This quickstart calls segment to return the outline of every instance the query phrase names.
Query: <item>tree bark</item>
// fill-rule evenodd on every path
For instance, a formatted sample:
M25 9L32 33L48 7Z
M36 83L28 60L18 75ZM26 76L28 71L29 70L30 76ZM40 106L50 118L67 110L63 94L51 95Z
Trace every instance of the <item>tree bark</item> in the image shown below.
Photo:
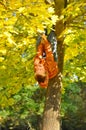
M61 96L62 80L63 63L64 55L64 47L62 43L64 42L60 41L59 40L59 45L58 49L59 48L58 50L61 52L59 52L58 61L59 61L58 63L59 67L59 71L58 75L49 81L49 84L47 90L46 99L44 111L43 118L43 126L42 130L59 130L61 129L61 125L60 112Z
M43 125L42 130L60 130L61 128L60 110L61 99L61 95L62 81L62 73L63 69L64 55L64 47L63 40L64 42L64 37L59 37L62 32L64 29L64 24L62 20L61 20L57 22L56 26L56 30L58 45L58 63L59 71L58 75L49 81L49 84L47 90L45 105L43 117ZM54 0L55 4L55 7L56 13L59 17L61 16L61 12L62 10L65 6L65 0Z
M60 109L61 95L61 77L62 76L58 75L56 77L50 80L49 85L47 91L46 100L44 113L43 124L43 129L41 130L60 130Z

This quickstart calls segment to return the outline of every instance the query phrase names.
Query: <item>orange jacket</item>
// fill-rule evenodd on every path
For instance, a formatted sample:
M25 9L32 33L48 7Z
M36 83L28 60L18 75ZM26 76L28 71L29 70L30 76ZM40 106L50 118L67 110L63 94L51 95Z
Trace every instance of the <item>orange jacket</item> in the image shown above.
M54 61L54 57L52 51L51 45L44 34L43 33L41 41L37 49L37 53L34 59L34 66L35 78L38 82L41 87L47 87L48 85L49 78L50 79L52 78L55 77L58 72L58 69L57 62Z

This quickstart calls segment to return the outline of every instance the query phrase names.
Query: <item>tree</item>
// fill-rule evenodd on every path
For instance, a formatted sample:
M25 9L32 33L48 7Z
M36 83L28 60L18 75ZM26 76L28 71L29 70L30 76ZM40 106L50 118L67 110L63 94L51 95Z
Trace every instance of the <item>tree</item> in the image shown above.
M57 34L57 41L58 41L58 66L59 66L59 74L54 78L52 80L50 80L49 85L47 90L47 95L46 95L46 103L45 102L44 117L43 117L43 129L42 130L52 130L53 129L53 130L60 130L60 126L62 125L60 124L60 104L61 104L62 72L63 71L63 63L64 63L64 49L66 48L64 47L66 45L66 43L64 44L64 34L65 34L64 32L67 29L67 26L69 26L68 30L71 26L71 24L74 30L74 26L76 26L78 28L80 25L79 26L77 25L78 24L77 20L80 20L80 18L79 18L79 13L80 13L80 16L82 14L83 11L81 11L81 8L83 8L83 5L81 6L81 3L80 3L81 1L75 2L71 4L68 6L67 10L65 9L64 10L66 10L66 11L68 10L69 11L69 15L68 12L64 13L64 15L63 14L62 11L63 11L63 8L67 7L67 2L69 1L65 0L64 1L62 0L60 1L59 0L54 0L55 3L55 10L56 10L56 13L58 16L59 17L59 20L57 21L57 24L56 24L56 34ZM73 10L75 8L76 10L74 10L74 12L70 12L69 9L72 9L72 11L73 11ZM69 43L70 47L72 46ZM64 16L64 18L60 18ZM83 21L83 19L81 19L81 21ZM78 51L76 55L78 55ZM84 1L83 1L83 4L84 4ZM77 3L77 5L74 4ZM73 6L75 7L73 8ZM74 53L74 55L76 54ZM79 30L82 31L82 30ZM78 2L80 2L78 3ZM76 13L74 14L74 13ZM84 14L86 14L84 13ZM67 17L65 18L65 17ZM77 45L77 43L76 44ZM72 2L73 2L73 1ZM71 2L70 3L71 3ZM85 7L85 6L84 7ZM73 8L73 9L72 8ZM66 14L67 13L67 14ZM62 15L63 15L63 16ZM75 22L76 22L76 23ZM82 27L81 27L82 28ZM78 36L77 36L78 37ZM67 41L66 41L67 42Z
M73 0L69 0L68 7L64 8L64 1L62 0L61 1L55 0L55 4L54 4L49 0L46 3L42 0L22 0L24 1L17 0L17 2L14 0L1 0L0 3L0 60L0 117L6 118L11 115L15 121L16 113L18 113L18 116L26 119L28 112L29 114L32 109L32 113L37 111L33 109L41 108L32 100L30 100L31 96L29 92L32 92L37 85L35 79L34 81L33 62L34 56L36 52L35 46L36 38L38 34L38 30L44 30L44 28L48 28L50 31L53 23L54 25L57 18L56 31L58 43L58 57L59 73L54 79L50 80L48 89L47 90L47 96L49 100L46 100L45 110L44 115L44 129L60 129L60 111L61 93L61 89L65 91L65 88L61 88L62 81L63 61L64 63L64 73L65 83L63 82L64 87L69 85L66 80L67 75L71 83L74 79L78 77L84 82L86 74L84 70L86 70L85 64L86 65L85 61L86 51L85 52L86 47L85 42L86 44L86 37L85 39L86 31L85 13L86 11L85 0L78 0L73 3ZM28 89L30 85L33 87L32 90ZM54 6L55 5L56 16L54 13ZM65 46L65 58L64 55L64 44ZM22 95L26 96L22 99ZM54 116L53 121L51 120ZM29 98L27 97L29 93ZM29 110L27 109L29 105ZM16 110L14 114L14 109ZM22 116L21 114L22 111Z
M57 43L58 41L58 61L59 71L58 75L54 78L50 80L49 85L47 90L46 101L44 112L43 123L43 129L41 130L60 130L60 111L61 95L62 79L62 77L63 63L64 57L63 59L64 55L64 50L63 39L64 41L63 35L60 39L59 37L62 32L64 28L64 25L63 20L59 20L56 25ZM61 12L64 7L64 1L55 0L55 5L56 13L58 16L59 17L61 16Z

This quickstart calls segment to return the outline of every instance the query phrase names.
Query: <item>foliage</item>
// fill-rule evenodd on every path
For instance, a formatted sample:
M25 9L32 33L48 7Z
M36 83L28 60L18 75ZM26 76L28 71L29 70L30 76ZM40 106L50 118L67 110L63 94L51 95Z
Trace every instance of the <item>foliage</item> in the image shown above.
M54 25L57 17L54 15L54 8L49 5L48 5L42 0L22 0L14 1L16 0L11 0L5 1L7 0L1 0L0 3L0 55L0 114L1 122L11 119L12 122L15 122L15 124L23 120L27 120L27 118L29 118L29 120L32 115L39 115L42 113L43 109L43 102L40 101L40 105L39 106L39 101L35 103L35 99L32 99L32 96L38 87L34 85L37 83L36 82L34 78L34 73L33 64L34 56L36 52L36 39L38 35L41 30L44 31L44 28L51 28L53 23Z
M17 2L13 0L9 0L7 1L1 0L0 5L0 30L0 93L1 91L0 98L0 104L1 108L8 107L6 106L11 106L15 104L16 100L12 98L12 95L18 93L23 85L25 86L30 85L32 84L32 86L35 82L33 75L34 75L33 68L33 58L35 54L35 49L36 37L38 34L38 30L42 30L48 26L51 27L53 22L56 22L50 19L52 19L52 14L54 13L54 9L51 7L45 4L43 0L35 1L37 0L31 0L33 1L27 0L22 0L24 1L18 0Z
M85 125L86 127L85 119L86 121L85 114L84 117L82 113L85 113L85 99L80 95L84 95L83 94L82 90L84 89L85 91L86 86L80 86L79 81L83 83L86 82L86 61L85 63L86 55L86 24L85 20L86 14L86 3L81 1L77 2L74 2L68 5L66 9L64 9L62 13L64 14L65 18L63 19L66 27L62 33L61 35L64 35L65 39L64 41L65 47L64 66L63 79L62 98L61 114L63 122L63 129L68 129L72 130L73 129L77 130L81 129L85 130L86 129ZM82 119L82 123L80 122Z
M84 83L80 81L76 82L68 85L69 86L65 88L66 93L62 96L62 106L60 107L62 107L61 111L62 109L62 119L63 123L62 125L63 129L68 129L72 130L72 127L75 130L81 130L79 129L85 130L86 128L86 116L85 112L86 106L86 101L85 99L86 93L85 89L86 91L86 82Z
M73 81L74 76L76 79L76 81L79 77L84 83L86 79L85 76L86 78L86 65L85 61L86 57L86 35L85 37L86 33L86 21L85 23L86 15L86 4L83 0L83 2L79 1L77 2L73 2L71 5L70 3L66 9L64 9L63 13L65 16L64 20L66 23L66 27L63 33L64 36L65 34L65 39L64 43L65 45L65 49L64 66L64 75L68 74L70 78L70 82L71 80Z
M2 124L5 124L5 122L8 122L10 128L10 125L13 129L14 128L18 125L21 125L21 121L23 123L25 123L30 126L30 123L34 126L37 119L37 117L41 117L41 115L43 112L44 103L45 97L44 99L45 91L44 89L39 89L39 87L35 86L22 86L21 90L16 94L12 95L11 99L12 98L14 101L15 99L15 104L7 107L4 108L6 109L0 109L0 113ZM33 119L34 117L34 121ZM36 127L38 127L37 125Z

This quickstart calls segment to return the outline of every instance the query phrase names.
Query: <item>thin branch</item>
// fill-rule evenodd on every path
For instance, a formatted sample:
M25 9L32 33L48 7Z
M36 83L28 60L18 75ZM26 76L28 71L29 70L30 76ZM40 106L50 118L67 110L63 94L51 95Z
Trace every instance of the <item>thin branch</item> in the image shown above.
M7 8L1 1L0 3L7 11Z

